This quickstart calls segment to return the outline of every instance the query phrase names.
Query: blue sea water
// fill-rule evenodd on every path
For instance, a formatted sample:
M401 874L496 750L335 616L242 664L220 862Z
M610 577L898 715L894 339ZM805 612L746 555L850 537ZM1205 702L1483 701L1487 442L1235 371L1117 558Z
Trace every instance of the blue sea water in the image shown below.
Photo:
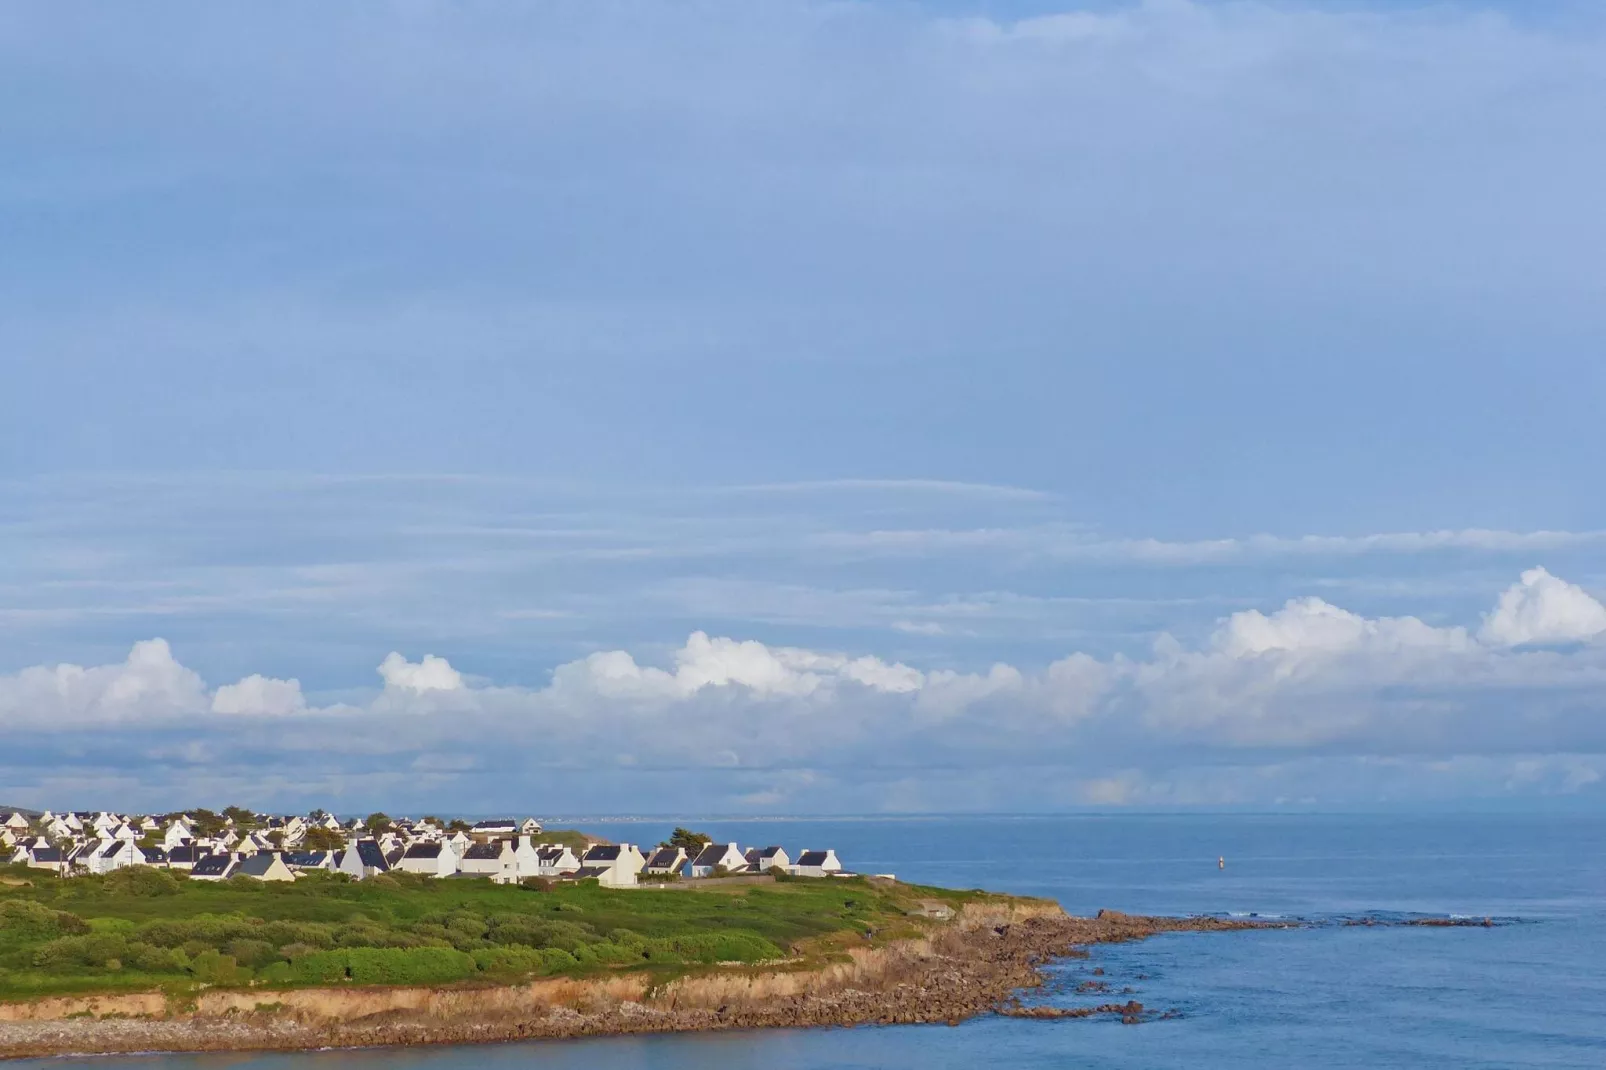
M1606 1067L1606 818L1589 816L1122 816L699 822L718 838L798 848L834 845L850 867L921 882L1053 897L1074 913L1110 907L1132 912L1284 915L1318 921L1363 915L1435 914L1510 919L1494 928L1318 927L1234 934L1179 934L1095 950L1093 958L1054 967L1048 988L1027 998L1069 1005L1109 999L1074 992L1096 967L1118 993L1179 1016L1134 1026L1105 1020L1038 1021L984 1017L961 1024L619 1038L447 1048L255 1055L107 1057L95 1066L229 1070L543 1070L757 1068L764 1070L908 1067L1135 1068ZM581 826L618 840L653 842L668 834L668 822L592 823Z

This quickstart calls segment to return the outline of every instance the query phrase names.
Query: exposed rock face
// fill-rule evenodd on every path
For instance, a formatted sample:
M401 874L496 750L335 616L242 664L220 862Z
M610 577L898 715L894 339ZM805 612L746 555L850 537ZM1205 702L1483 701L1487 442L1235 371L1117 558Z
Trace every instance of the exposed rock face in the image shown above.
M1042 983L1037 966L1051 959L1077 955L1081 945L1132 940L1167 931L1218 931L1265 927L1257 922L1143 917L1102 910L1094 919L1069 917L1052 904L1022 902L967 911L923 937L885 947L856 950L843 961L812 969L720 970L688 976L654 989L642 973L583 980L548 979L512 986L470 988L332 988L285 991L222 990L202 993L190 1008L171 1007L160 994L73 998L0 1005L0 1056L169 1050L194 1051L426 1044L631 1033L886 1023L954 1023L986 1011L1038 1018L1117 1014L1125 1021L1142 1021L1145 1009L1136 1002L1062 1011L1005 1004L1013 992Z

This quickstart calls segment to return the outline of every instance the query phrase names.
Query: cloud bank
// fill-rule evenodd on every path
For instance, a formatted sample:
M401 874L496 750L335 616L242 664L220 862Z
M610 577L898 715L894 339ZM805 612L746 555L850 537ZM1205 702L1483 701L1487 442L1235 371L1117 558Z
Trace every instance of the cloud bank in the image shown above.
M1275 611L1245 610L1224 618L1208 640L1192 648L1163 635L1144 658L1073 653L1034 670L1001 663L969 672L694 633L658 667L622 650L601 651L555 667L545 687L514 687L475 682L439 656L389 654L378 667L384 688L351 702L310 703L296 681L257 675L210 690L160 639L138 642L120 665L34 667L0 678L0 726L41 755L56 754L70 737L182 762L182 741L212 763L223 741L240 755L340 778L359 740L370 778L401 768L433 769L450 791L470 793L489 776L503 797L544 793L589 768L644 783L665 772L768 784L762 793L710 789L705 804L761 796L771 807L820 808L847 783L863 804L920 797L919 784L963 780L976 798L1019 805L1035 789L1020 770L1056 770L1062 802L1252 800L1283 797L1287 769L1347 768L1303 789L1329 802L1374 802L1375 778L1357 776L1355 762L1438 770L1455 789L1512 792L1587 789L1606 746L1606 606L1583 589L1535 567L1502 592L1479 628L1431 624L1412 616L1366 618L1314 597L1296 598Z

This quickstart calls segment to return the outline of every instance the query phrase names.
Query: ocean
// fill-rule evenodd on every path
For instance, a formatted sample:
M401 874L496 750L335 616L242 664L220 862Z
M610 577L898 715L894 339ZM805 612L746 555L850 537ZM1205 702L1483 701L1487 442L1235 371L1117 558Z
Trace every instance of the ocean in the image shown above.
M255 1055L106 1057L93 1066L207 1070L620 1070L954 1068L1352 1068L1606 1068L1606 818L1593 816L1101 815L691 822L701 830L742 843L835 848L849 867L919 882L1053 897L1078 914L1108 907L1136 913L1220 913L1308 920L1312 927L1244 933L1171 935L1095 950L1091 959L1053 967L1047 987L1025 999L1073 1006L1112 998L1075 992L1099 968L1114 991L1175 1016L1132 1026L1109 1020L1040 1021L984 1017L958 1025L774 1031L520 1043L467 1047ZM1494 928L1434 928L1342 925L1344 919L1392 920L1419 914L1492 917ZM670 821L587 821L578 826L614 839L650 843L668 835Z

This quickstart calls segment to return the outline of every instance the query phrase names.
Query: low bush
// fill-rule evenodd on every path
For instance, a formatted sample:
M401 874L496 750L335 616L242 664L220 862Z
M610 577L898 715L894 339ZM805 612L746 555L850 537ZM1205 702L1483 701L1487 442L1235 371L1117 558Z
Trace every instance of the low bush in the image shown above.
M90 924L71 912L54 910L41 904L24 900L0 901L0 934L13 941L30 941L65 936L87 934L90 930Z

